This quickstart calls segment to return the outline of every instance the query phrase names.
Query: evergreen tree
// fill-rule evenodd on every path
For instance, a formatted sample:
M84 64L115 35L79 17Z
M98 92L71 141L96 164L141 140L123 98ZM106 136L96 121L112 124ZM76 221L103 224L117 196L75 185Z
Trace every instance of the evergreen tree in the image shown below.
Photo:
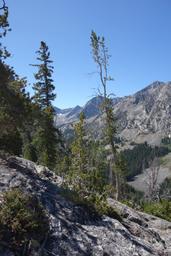
M114 115L113 110L112 98L108 95L107 88L108 82L112 81L113 79L108 73L109 60L110 56L108 52L108 48L105 45L105 41L104 37L97 36L95 32L93 30L91 34L91 38L92 55L94 60L97 65L99 75L103 91L99 93L103 97L102 112L105 116L105 134L107 142L110 146L111 157L110 158L110 172L109 177L110 183L116 182L115 183L116 195L116 199L118 199L120 195L119 178L119 174L118 169L116 166L117 153L114 141L114 138L116 134L116 120ZM114 173L114 178L113 176Z
M28 96L25 92L26 82L24 79L19 79L19 77L15 74L14 70L7 65L4 60L6 58L10 55L2 44L2 38L6 36L7 32L9 31L8 12L8 8L3 0L3 6L0 7L0 67L0 126L1 130L0 139L0 150L4 150L17 155L21 154L22 141L20 132L22 128L23 122L26 117L26 107L28 100Z
M52 74L53 72L53 66L51 65L52 61L50 59L50 53L48 47L45 42L41 41L40 48L36 53L38 54L37 60L40 61L40 64L32 65L38 67L38 71L35 75L35 79L38 81L34 84L33 88L35 92L35 94L33 98L34 100L41 108L42 109L48 108L52 106L51 103L55 98L56 96L53 91L54 91L55 87L53 84Z
M29 100L28 96L25 92L25 87L26 85L24 80L17 77L12 69L8 67L5 63L1 62L0 65L0 125L1 129L0 140L0 149L13 153L18 155L22 153L21 149L22 145L22 141L21 132L23 128L23 124L27 118L27 105Z
M1 39L6 36L7 32L10 31L9 25L8 18L9 13L8 8L6 5L5 0L2 0L2 6L0 8L0 39ZM0 62L4 61L2 60L10 56L9 52L7 51L6 47L2 46L2 42L0 42Z
M38 125L38 119L40 118L41 114L41 112L38 106L35 104L31 102L28 104L27 113L27 117L24 121L22 135L23 145L22 149L22 153L23 157L27 159L32 161L37 162L37 155L36 148L33 143L33 136L35 133L37 129Z
M79 121L74 127L75 137L73 142L71 146L71 165L69 175L69 181L72 185L74 190L77 191L84 191L85 179L85 175L87 174L88 152L88 148L86 136L85 127L85 117L83 113L83 111L80 115Z
M33 97L34 102L38 106L41 111L41 113L36 124L36 131L33 137L33 144L36 149L38 162L47 166L50 168L54 168L56 164L57 152L57 148L60 142L60 132L54 126L54 122L53 118L54 110L51 102L54 100L56 95L53 92L55 88L53 84L52 74L53 72L53 68L50 64L53 62L50 59L50 53L47 46L45 42L41 41L40 49L37 52L38 56L37 58L40 62L40 64L32 65L37 67L38 71L35 75L36 82L33 87L35 93Z
M89 137L85 127L85 118L84 113L81 112L79 122L74 126L75 136L74 140L71 146L71 165L69 169L69 176L67 173L68 185L75 191L83 198L85 198L88 200L96 200L102 194L104 198L104 193L106 190L107 181L106 176L106 165L103 158L101 149L100 151L99 143L92 140Z
M87 169L88 150L88 148L86 135L85 128L85 117L83 111L80 115L80 117L79 121L74 127L75 135L75 139L73 143L72 142L71 151L73 156L73 161L74 169L77 169L79 174L80 173L82 172L85 173Z

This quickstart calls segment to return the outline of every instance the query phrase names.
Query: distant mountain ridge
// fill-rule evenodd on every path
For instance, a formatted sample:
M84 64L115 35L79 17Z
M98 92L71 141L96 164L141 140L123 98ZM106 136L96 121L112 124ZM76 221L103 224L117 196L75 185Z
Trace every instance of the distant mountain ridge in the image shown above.
M117 119L118 133L125 141L134 141L140 143L146 141L152 144L158 144L162 137L171 135L171 82L163 83L165 82L156 81L143 89L132 95L119 98L114 98L113 103L113 110ZM69 129L73 129L72 124L78 120L80 112L83 111L86 117L87 125L96 136L100 136L101 132L104 122L99 107L103 100L103 97L98 96L93 98L86 103L84 107L76 106L75 108L65 109L63 110L57 109L55 119L55 124L59 127L64 131Z
M77 105L76 107L65 109L60 109L55 107L56 114L55 119L55 123L58 127L62 127L66 125L70 124L77 121L81 112L84 112L86 119L100 115L100 106L103 100L104 99L100 96L97 96L88 101L85 105L86 106L81 107Z

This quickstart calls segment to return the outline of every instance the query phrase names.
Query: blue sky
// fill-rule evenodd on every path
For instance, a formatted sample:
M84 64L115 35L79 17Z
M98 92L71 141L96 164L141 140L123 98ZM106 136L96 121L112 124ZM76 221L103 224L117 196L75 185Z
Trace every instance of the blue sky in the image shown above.
M101 85L97 76L91 73L96 71L96 66L92 59L90 51L90 35L92 28L98 35L104 35L110 54L112 55L110 63L110 74L114 77L115 81L110 85L110 90L117 96L123 96L131 94L141 89L156 80L167 81L171 80L171 0L47 0L6 0L10 13L10 23L12 30L5 39L5 44L13 55L8 61L15 69L18 74L27 77L30 84L29 90L31 93L31 85L34 81L33 73L37 70L29 65L37 62L35 52L39 47L41 39L48 44L55 69L54 78L57 96L54 105L63 108L79 105L84 105L90 98L96 94L96 89Z

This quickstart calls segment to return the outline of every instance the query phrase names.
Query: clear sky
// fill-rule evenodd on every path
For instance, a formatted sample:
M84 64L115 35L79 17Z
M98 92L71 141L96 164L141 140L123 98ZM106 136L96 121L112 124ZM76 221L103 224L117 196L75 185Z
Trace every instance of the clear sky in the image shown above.
M29 65L37 62L35 52L38 49L42 39L48 44L55 69L54 78L57 96L54 105L62 108L71 107L77 105L84 105L97 91L93 88L97 88L100 84L97 76L91 74L97 70L90 53L90 35L92 28L98 35L104 35L107 45L112 56L110 64L110 72L115 80L110 86L113 93L117 96L123 96L131 94L141 89L156 80L167 81L171 81L171 0L6 0L10 13L10 23L12 30L5 39L5 43L12 54L12 58L8 61L15 69L18 74L27 77L30 84L29 91L31 91L31 85L34 81L33 73L37 70Z

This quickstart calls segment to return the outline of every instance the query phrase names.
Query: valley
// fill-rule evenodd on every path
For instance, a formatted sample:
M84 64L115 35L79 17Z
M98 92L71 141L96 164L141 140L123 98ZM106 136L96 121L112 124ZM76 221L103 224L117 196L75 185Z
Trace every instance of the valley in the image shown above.
M170 138L171 134L171 125L170 121L171 113L171 82L166 83L157 81L146 87L142 90L130 96L126 96L122 98L113 98L113 111L116 117L117 129L117 138L119 138L116 143L120 151L123 151L129 149L133 149L138 144L142 144L146 142L153 147L156 146L163 146L162 141L163 138ZM61 110L56 108L55 125L60 128L67 138L73 137L73 128L75 123L78 122L80 113L84 112L86 119L86 124L87 130L95 139L100 139L103 133L104 123L104 118L100 111L100 106L104 98L100 97L95 97L88 101L83 107L77 106L73 108ZM171 154L168 150L163 157L160 157L160 167L158 177L158 183L161 184L167 177L171 178ZM135 175L133 181L127 182L136 189L145 192L147 191L146 179L147 179L146 175L147 169L142 168L142 173Z

